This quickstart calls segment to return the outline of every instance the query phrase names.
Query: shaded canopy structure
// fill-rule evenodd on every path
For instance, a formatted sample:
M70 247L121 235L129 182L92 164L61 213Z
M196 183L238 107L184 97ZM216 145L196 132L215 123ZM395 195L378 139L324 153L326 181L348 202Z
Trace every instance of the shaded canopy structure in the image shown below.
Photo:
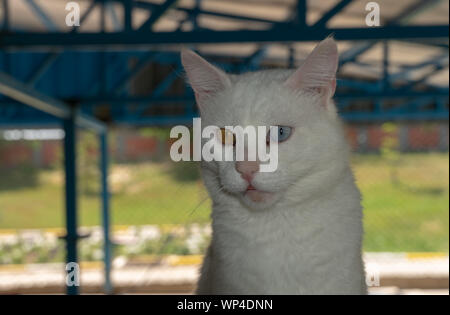
M376 1L380 9L380 26L366 26L367 1L337 0L308 1L304 0L142 0L81 0L76 2L80 9L80 26L67 26L66 17L71 11L63 0L1 0L0 53L0 128L63 126L65 133L64 147L66 179L66 221L67 262L77 262L77 239L76 144L76 128L88 128L99 134L101 153L103 216L105 243L105 291L111 292L110 272L109 199L107 180L108 150L107 137L108 127L119 125L135 126L189 124L197 114L192 91L183 84L178 50L183 46L190 47L228 71L236 73L270 67L298 67L317 41L331 35L338 41L340 56L336 98L341 117L350 122L369 122L395 120L448 120L448 70L449 2L441 0L422 0ZM78 294L78 287L68 287L68 294Z

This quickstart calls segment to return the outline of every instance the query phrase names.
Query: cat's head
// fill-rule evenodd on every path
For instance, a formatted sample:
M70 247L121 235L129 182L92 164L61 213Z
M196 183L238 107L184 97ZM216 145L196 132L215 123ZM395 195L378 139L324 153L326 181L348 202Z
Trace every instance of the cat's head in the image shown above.
M286 70L268 70L235 75L227 74L209 63L192 51L186 50L182 51L182 60L189 82L195 93L196 100L201 114L203 128L209 125L221 127L230 126L281 126L278 130L278 168L273 172L260 172L260 162L250 161L232 162L222 161L204 162L202 167L206 185L215 203L237 200L252 210L268 209L281 200L295 200L306 196L325 186L327 181L332 181L334 175L345 163L346 147L334 105L331 99L335 91L338 60L337 45L331 37L319 44L296 71Z

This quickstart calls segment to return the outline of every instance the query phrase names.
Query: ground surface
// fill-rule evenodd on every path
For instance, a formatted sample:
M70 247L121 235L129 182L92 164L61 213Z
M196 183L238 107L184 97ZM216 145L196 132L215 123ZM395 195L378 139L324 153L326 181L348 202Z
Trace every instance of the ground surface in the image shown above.
M436 257L414 257L404 254L372 254L365 254L365 260L367 268L369 290L369 294L448 294L449 264L448 256ZM165 261L155 265L147 262L130 262L115 260L112 277L116 293L124 293L128 294L137 293L193 293L199 274L199 260L195 259L191 261L183 260L178 260L174 257L168 257ZM32 265L0 266L0 293L64 293L64 264L37 264ZM101 293L103 280L102 264L81 264L81 276L82 292L89 293Z
M358 184L363 194L366 233L365 246L366 251L437 251L448 252L449 208L449 187L449 154L440 153L422 154L382 155L354 155L353 164ZM184 168L167 163L145 163L141 164L114 165L112 168L111 181L113 187L112 210L113 224L120 225L163 224L182 224L209 221L210 202L202 185L191 165ZM36 186L0 190L0 229L12 229L62 227L64 218L63 206L62 175L60 171L40 171L38 183ZM91 193L84 193L80 199L80 224L85 225L100 225L100 207L98 195ZM97 179L81 169L80 180L81 190ZM4 176L1 180L8 181Z

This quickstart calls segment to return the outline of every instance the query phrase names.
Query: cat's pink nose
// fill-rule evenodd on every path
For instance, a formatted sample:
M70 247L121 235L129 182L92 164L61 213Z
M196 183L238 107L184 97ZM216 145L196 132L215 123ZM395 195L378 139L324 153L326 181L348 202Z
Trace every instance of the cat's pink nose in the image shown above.
M257 161L237 161L235 165L236 170L241 174L241 177L250 183L255 173L259 171L259 162Z

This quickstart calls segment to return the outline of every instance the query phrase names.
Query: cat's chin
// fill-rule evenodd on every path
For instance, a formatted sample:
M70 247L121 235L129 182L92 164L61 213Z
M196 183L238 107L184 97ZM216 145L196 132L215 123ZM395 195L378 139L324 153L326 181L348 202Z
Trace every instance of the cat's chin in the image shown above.
M253 210L263 210L268 208L272 206L277 200L276 194L271 192L267 192L258 190L248 190L244 192L243 191L241 200L247 207Z

